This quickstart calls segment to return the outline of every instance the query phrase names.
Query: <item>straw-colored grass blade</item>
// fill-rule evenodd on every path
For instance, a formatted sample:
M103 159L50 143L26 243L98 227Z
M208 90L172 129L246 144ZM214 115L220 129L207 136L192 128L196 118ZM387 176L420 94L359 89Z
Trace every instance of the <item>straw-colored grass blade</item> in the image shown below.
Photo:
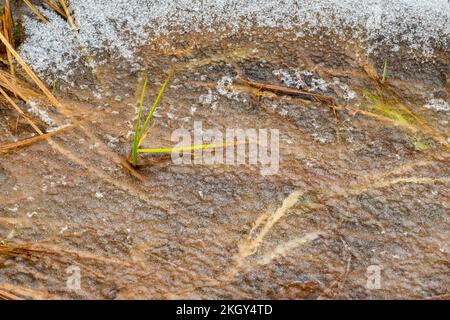
M12 35L12 25L11 14L10 10L9 1L6 1L5 4L4 13L2 16L3 32L5 37L12 47L14 47L14 43ZM6 50L9 68L12 76L15 76L15 74L13 62L11 52L8 50Z
M2 289L0 289L0 299L5 300L24 300L24 299L13 294L9 292Z
M46 87L42 82L15 50L4 36L4 35L0 33L0 39L2 43L6 46L7 50L9 50L16 60L30 77L42 91L46 96L54 107L64 110L66 109L62 105L50 91Z
M23 43L24 39L24 34L23 15L23 9L22 5L23 0L18 0L16 1L17 13L17 19L16 23L18 34L17 33L18 38L17 39L17 43Z
M33 4L28 0L23 0L24 3L37 15L42 22L47 23L48 23L47 17L46 19Z
M40 135L30 138L16 142L3 145L0 146L0 153L4 153L9 152L17 148L27 146L47 139L55 135L76 127L80 125L82 121L80 121L70 125L62 127L54 131Z
M64 0L59 0L60 3L63 8L64 11L68 21L70 25L75 32L78 32L78 29L66 5Z
M42 135L43 133L35 124L18 106L9 96L0 86L0 92L13 107L33 128L38 134Z
M68 19L68 17L64 11L55 3L51 0L44 0L44 2L50 6L53 10L66 19Z
M42 99L42 95L31 88L29 84L25 82L5 71L0 70L0 86L9 91L22 100L28 102L31 100L38 100Z
M386 81L388 72L388 62L386 59L384 62L383 73L381 81L382 85Z
M13 35L13 25L12 12L10 2L10 0L5 0L5 6L4 8L5 12L6 24L8 32L8 34L7 34L13 47L15 47L15 45Z

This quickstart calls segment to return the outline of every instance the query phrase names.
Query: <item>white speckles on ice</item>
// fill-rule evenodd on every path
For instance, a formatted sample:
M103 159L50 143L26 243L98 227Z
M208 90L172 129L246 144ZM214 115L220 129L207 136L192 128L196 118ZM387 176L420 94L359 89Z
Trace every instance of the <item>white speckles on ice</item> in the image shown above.
M279 70L274 70L272 73L277 76L279 76L282 82L288 87L299 89L303 88L307 85L306 84L302 79L302 75L301 75L300 71L296 70L293 71L293 75L291 72L281 69Z
M351 100L355 99L357 96L356 92L350 89L348 85L340 81L339 78L334 78L333 81L333 85L337 86L341 91L342 91L344 100L348 101Z
M217 91L220 95L226 96L227 98L237 100L238 98L238 92L229 90L227 87L233 85L234 81L232 77L228 76L223 76L218 82L216 87Z
M104 194L98 191L95 193L95 197L98 199L100 199L104 198Z
M428 103L424 105L425 108L437 111L442 111L446 112L450 111L450 106L448 102L442 99L431 99Z
M35 211L31 212L30 212L26 214L28 218L32 218L33 216L37 215L37 212Z
M352 30L350 37L367 43L368 51L376 47L390 48L397 52L401 46L407 49L416 49L425 54L431 54L436 46L443 48L450 46L450 3L446 0L286 0L281 1L267 0L183 0L161 1L135 0L71 0L71 7L80 31L78 35L74 33L67 22L49 10L44 10L44 14L49 18L50 23L44 24L34 17L25 18L26 40L21 49L22 56L40 75L51 74L70 79L74 72L73 63L82 63L91 68L106 62L101 60L94 63L93 58L98 51L107 51L111 56L129 60L136 68L141 60L135 53L135 49L151 41L152 35L166 34L169 30L185 33L203 30L214 32L226 31L230 33L243 32L250 27L275 27L296 32L298 38L308 34L317 35L328 31L351 40L344 30Z
M28 104L29 109L28 110L30 113L36 116L42 120L45 123L51 127L56 127L57 125L49 116L45 110L39 109L39 107L37 103L33 101L29 101Z
M69 124L65 124L57 127L53 127L46 130L47 133L49 133L63 129L71 125Z
M60 229L59 234L63 234L64 232L68 230L68 226L66 225Z
M217 96L213 94L212 90L208 88L208 92L207 94L203 94L199 96L199 103L205 106L207 106L216 111L218 102L217 101ZM196 107L194 111L192 111L193 109L191 108L192 115L197 109Z
M11 240L15 235L15 230L13 230L15 229L11 230L9 234L8 234L6 238L9 240Z
M348 85L344 83L338 78L333 78L333 81L329 83L313 74L311 71L305 70L289 69L287 70L281 69L277 70L273 70L273 74L278 77L285 86L292 88L307 90L315 92L320 92L324 93L331 89L338 92L338 93L345 101L351 100L357 98L357 93L350 89Z
M11 208L6 208L10 211L13 212L17 212L19 207L20 206L16 205L15 206Z
M116 137L114 137L108 134L105 134L104 137L107 141L108 146L112 148L115 148L118 143L119 143L119 139Z

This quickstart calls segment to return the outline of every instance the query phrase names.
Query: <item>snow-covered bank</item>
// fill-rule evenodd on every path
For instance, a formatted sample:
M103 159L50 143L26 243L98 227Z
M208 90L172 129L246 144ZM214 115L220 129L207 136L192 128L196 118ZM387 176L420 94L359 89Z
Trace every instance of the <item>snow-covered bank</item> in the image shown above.
M80 30L78 37L71 29L69 25L55 14L49 11L44 12L51 22L45 25L33 17L26 18L26 41L21 48L21 54L32 67L40 73L48 72L54 74L63 73L69 77L73 71L68 68L69 65L103 50L132 62L138 61L134 53L135 49L149 41L151 35L165 34L169 31L190 32L204 30L221 32L228 28L227 33L244 32L252 26L278 28L296 31L300 37L305 34L316 34L325 30L348 38L348 30L351 30L351 37L365 43L368 51L380 47L395 51L401 48L418 52L426 56L431 56L435 48L445 49L450 46L450 3L446 0L286 0L279 1L269 0L176 0L169 1L127 0L71 0L71 8Z

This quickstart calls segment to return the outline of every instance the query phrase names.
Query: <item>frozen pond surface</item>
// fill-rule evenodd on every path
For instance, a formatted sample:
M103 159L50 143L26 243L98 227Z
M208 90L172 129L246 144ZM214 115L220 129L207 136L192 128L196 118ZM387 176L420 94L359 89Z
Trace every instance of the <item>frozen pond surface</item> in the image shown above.
M30 15L26 24L27 38L20 52L82 124L54 137L52 145L43 142L0 155L0 289L28 298L286 298L298 299L429 298L448 299L450 207L448 193L450 185L449 144L449 3L445 1L248 1L98 1L73 0L71 9L81 32L76 36L65 21L46 11L51 22L46 26ZM142 166L132 175L123 165L124 158L129 155L139 93L144 77L150 78L145 106L150 106L172 65L178 68L155 114L155 127L143 145L147 147L169 147L171 133L178 128L192 129L194 121L202 121L204 129L249 128L274 128L280 130L280 165L278 174L262 177L259 166L194 165L182 166L141 156ZM40 96L37 103L19 103L44 131L75 120L49 107ZM7 105L1 104L0 140L2 144L31 137L32 131ZM333 98L338 108L335 114L323 103L248 87L243 80L290 89L298 89ZM66 286L68 277L79 269L81 289ZM379 271L381 287L371 285L368 277ZM388 61L386 82L381 83L384 61Z

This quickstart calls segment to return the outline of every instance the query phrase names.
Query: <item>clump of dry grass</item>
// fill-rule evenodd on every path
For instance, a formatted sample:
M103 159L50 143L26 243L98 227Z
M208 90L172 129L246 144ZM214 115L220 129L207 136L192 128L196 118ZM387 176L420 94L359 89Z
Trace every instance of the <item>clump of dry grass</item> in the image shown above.
M61 111L66 111L66 109L37 76L34 72L20 56L15 49L16 45L16 41L14 38L14 27L21 24L21 17L20 13L16 24L12 16L11 4L9 0L5 0L5 6L0 11L0 40L2 45L0 45L0 55L3 51L6 55L7 59L3 59L9 67L9 75L0 69L0 80L1 94L7 101L35 130L39 134L44 134L32 122L18 106L14 101L14 98L19 98L26 102L33 100L38 96L34 90L28 88L16 75L13 59L18 63L29 77L35 83L50 102L54 106ZM30 1L24 0L24 3L44 22L48 21ZM59 11L67 16L53 1L49 0L45 2L56 11ZM21 2L16 2L20 9ZM9 96L8 92L12 92L13 96Z
M68 21L72 28L76 31L78 31L73 18L72 17L69 11L65 0L59 0L59 5L52 0L43 0L43 3L48 4L46 5L55 11L55 12ZM44 23L48 23L48 19L40 13L40 11L28 0L23 0L23 1L38 18Z
M69 114L67 110L58 100L21 57L16 50L17 45L21 40L19 31L19 39L15 38L15 31L21 30L22 21L22 1L14 2L18 7L18 16L16 22L12 15L11 0L5 0L4 6L0 8L0 61L9 66L9 72L0 69L0 94L13 108L34 130L39 136L0 146L0 153L7 152L18 147L31 144L48 138L62 131L75 126L80 123L74 124L60 128L49 133L46 133L36 125L34 121L19 107L15 100L20 99L26 103L32 101L38 100L42 97L24 81L17 77L14 62L19 65L30 79L34 82L51 104L65 115ZM45 0L44 2L57 13L68 20L72 27L76 29L74 21L71 17L65 2L61 0L59 5L51 0ZM37 7L27 0L23 0L23 3L44 23L48 22L47 18L42 15Z
M0 30L15 48L14 42L21 43L23 40L22 19L23 21L23 4L30 9L31 12L34 13L37 18L44 23L48 23L49 21L41 12L38 7L28 0L20 0L14 1L17 9L17 19L13 19L12 12L13 12L10 0L5 0L4 7L1 8ZM70 13L65 0L59 0L59 4L52 0L42 0L42 4L53 10L60 16L66 20L75 31L78 31L74 20ZM14 39L16 34L16 39Z
M9 65L11 77L7 77L3 75L0 75L0 85L6 89L12 92L16 95L20 90L16 89L15 86L16 81L14 68L13 59L21 66L26 73L41 90L52 104L54 106L58 108L62 108L62 106L59 102L36 75L33 71L20 56L15 49L16 45L16 42L14 38L14 32L15 24L11 13L12 13L10 0L6 0L4 8L1 8L0 12L1 16L0 23L0 40L3 46L0 46L0 54L2 51L6 52L7 58L7 64ZM31 2L27 0L23 0L26 5L45 23L48 21ZM59 7L51 0L44 1L56 11ZM67 10L64 1L61 2ZM23 99L25 95L18 95ZM16 2L17 5L20 5L20 2ZM21 18L19 15L19 21Z
M42 100L42 95L29 85L28 83L17 77L15 75L13 76L9 73L5 71L0 69L0 86L9 92L10 92L16 97L26 102L40 100Z
M27 64L20 56L5 36L0 32L0 40L4 45L7 49L21 66L27 74L36 84L42 91L46 96L52 104L54 106L61 109L63 107L59 101L56 98L37 76Z

